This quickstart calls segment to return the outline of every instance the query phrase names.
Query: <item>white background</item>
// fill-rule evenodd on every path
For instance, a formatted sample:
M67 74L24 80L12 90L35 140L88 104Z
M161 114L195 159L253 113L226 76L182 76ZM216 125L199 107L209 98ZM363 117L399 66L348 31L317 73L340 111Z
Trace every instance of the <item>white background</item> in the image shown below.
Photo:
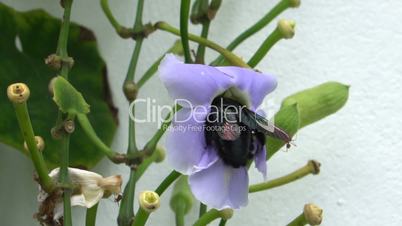
M402 186L401 182L402 162L402 129L401 77L402 71L402 1L358 0L302 0L301 8L294 10L289 10L279 17L297 20L297 27L294 39L279 42L258 66L260 70L278 75L279 87L270 97L277 109L281 99L296 91L331 80L339 81L351 85L350 98L346 106L337 114L304 129L297 136L297 147L288 152L279 152L269 163L269 179L281 176L303 165L310 159L316 159L322 163L321 175L308 177L295 183L269 191L250 195L250 204L245 208L237 211L228 225L284 225L301 212L303 205L308 202L314 202L324 209L324 225L402 225ZM127 104L120 89L123 81L134 44L132 40L122 40L117 36L101 11L99 0L75 0L72 12L72 20L81 23L94 30L97 37L101 54L107 63L114 101L119 108L120 124L113 145L115 149L125 151L127 138ZM4 226L34 225L32 215L36 210L35 196L37 188L32 179L33 168L28 160L16 151L0 145L1 152L0 165L0 218ZM263 16L276 1L261 0L247 1L224 0L223 5L211 27L210 38L223 45L227 45L236 35ZM163 20L178 26L179 0L146 0L143 22ZM138 75L142 74L147 68L176 38L160 31L153 34L145 41L138 68ZM21 11L40 7L60 18L62 12L56 0L0 0ZM110 5L117 18L124 25L131 26L133 22L136 0L111 0ZM146 173L136 191L155 188L171 169L165 162ZM261 31L234 51L247 60L273 28L274 24ZM97 226L115 225L118 207L112 200L102 200ZM154 97L164 104L172 102L156 76L140 93L140 97ZM174 225L173 215L168 207L168 194L162 200L162 208L150 217L149 225ZM107 175L121 173L126 182L129 173L126 167L113 165L105 159L94 170ZM142 125L138 129L139 143L143 144L155 131L157 125ZM75 225L83 225L83 209L77 208L74 212ZM261 182L261 177L253 168L250 172L252 182ZM189 226L194 220L199 206L195 206L187 221ZM208 59L213 59L215 53L208 51ZM197 34L200 28L192 26L191 30Z

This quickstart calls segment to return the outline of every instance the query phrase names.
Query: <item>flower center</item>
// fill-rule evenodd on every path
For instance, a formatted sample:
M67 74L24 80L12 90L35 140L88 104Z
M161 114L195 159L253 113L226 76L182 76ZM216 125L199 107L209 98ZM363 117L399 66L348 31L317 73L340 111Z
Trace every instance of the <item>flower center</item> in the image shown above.
M219 96L213 100L211 107L211 112L208 114L205 125L205 134L206 144L215 148L218 154L225 164L229 165L235 168L247 165L247 162L254 157L256 152L262 148L265 142L265 135L254 128L250 128L250 123L245 124L245 120L250 121L255 121L255 117L249 114L250 110L245 106L230 98Z

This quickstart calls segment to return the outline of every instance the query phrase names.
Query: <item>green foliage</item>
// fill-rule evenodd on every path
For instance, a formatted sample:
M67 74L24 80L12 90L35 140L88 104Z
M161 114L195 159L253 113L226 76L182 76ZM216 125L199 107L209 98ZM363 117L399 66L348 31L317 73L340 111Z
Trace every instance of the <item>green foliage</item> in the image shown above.
M0 142L10 145L23 152L23 139L20 133L12 104L8 101L5 91L10 83L21 82L25 83L30 87L31 95L28 101L28 107L35 133L43 137L46 144L43 156L51 169L59 164L59 142L52 139L50 133L51 128L55 125L58 107L54 103L48 91L48 85L50 81L57 73L46 66L43 59L55 52L61 21L49 15L42 10L36 10L25 12L18 12L0 3L0 25L2 29L0 37L0 90L2 94L0 98ZM91 31L76 24L71 24L69 41L69 55L74 58L75 64L69 76L71 84L82 93L91 108L90 121L101 139L107 144L111 143L116 127L116 119L112 116L116 111L110 101L110 93L105 73L106 67L98 52L95 39ZM81 128L76 128L71 140L70 151L70 166L91 168L103 157L102 153L90 143ZM20 42L21 49L17 48L16 41L17 37ZM86 111L82 105L77 111Z
M300 129L306 126L316 122L336 112L344 106L348 98L349 92L349 86L336 82L327 82L312 88L298 92L288 97L283 100L281 108L275 116L275 125L282 129L292 136ZM268 137L266 142L267 152L267 159L273 156L279 149L286 144L282 141L274 138Z
M67 80L60 76L55 79L53 89L54 95L53 99L63 113L67 113L73 115L81 114L85 114L89 113L89 106L86 102L81 93L76 90Z

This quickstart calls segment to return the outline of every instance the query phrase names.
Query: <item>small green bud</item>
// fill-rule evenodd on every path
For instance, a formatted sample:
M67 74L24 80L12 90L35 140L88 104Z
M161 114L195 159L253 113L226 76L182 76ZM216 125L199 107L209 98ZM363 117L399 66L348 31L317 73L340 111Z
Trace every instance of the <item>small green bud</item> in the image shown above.
M225 208L227 209L224 209L220 211L220 215L222 219L226 220L230 219L233 215L233 211L234 213L233 209L229 208Z
M135 100L137 96L138 92L138 87L136 83L132 81L125 81L125 82L123 86L123 91L125 95L127 100L131 102Z
M30 91L27 85L23 83L15 83L7 87L7 95L10 101L14 103L23 103L27 101L30 95Z
M155 150L155 157L154 161L155 163L159 163L163 161L164 160L166 156L166 152L164 147L160 145L157 145L156 149Z
M42 137L38 136L35 136L36 146L37 144L37 149L41 152L43 151L45 147L45 143ZM24 149L29 152L29 149L26 142L24 140Z
M193 24L197 24L202 23L208 20L209 20L208 15L208 10L209 6L208 4L208 0L195 0L192 7L190 17L190 19Z
M279 31L284 39L289 39L293 38L293 37L295 33L295 21L291 20L288 20L283 19L279 20L277 27Z
M282 107L297 104L299 112L300 120L300 128L301 128L317 121L330 115L334 113L344 106L348 98L349 90L349 86L336 82L328 82L318 86L298 92L284 99L282 103Z
M321 208L314 204L310 203L311 204L306 204L304 207L304 211L303 211L306 221L311 225L320 225L322 221L323 218L322 213L323 215L323 211Z
M193 205L194 198L188 184L188 177L186 176L181 176L176 182L172 192L172 194L170 202L170 206L173 211L176 212L180 211L180 208L184 208L184 214L187 214L191 209Z
M158 194L156 192L152 191L144 191L140 193L139 197L139 201L140 207L144 210L149 213L154 211L158 209L160 206L160 198Z
M299 7L301 3L301 1L299 0L289 0L289 3L290 7L295 8Z

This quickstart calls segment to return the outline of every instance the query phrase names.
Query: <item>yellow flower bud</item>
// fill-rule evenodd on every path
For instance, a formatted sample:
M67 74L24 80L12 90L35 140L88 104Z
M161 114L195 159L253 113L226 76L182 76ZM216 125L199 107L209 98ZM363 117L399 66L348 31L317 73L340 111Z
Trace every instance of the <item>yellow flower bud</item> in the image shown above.
M38 136L35 136L35 140L36 142L37 148L39 151L43 151L45 147L45 143L42 137ZM26 142L24 142L24 149L29 152L29 149Z
M144 191L140 193L139 198L139 203L142 209L150 213L154 211L160 207L160 198L158 194L156 192L152 191Z
M295 32L295 21L291 20L289 20L281 19L278 23L278 29L282 35L283 38L286 39L290 39L294 36Z
M306 204L304 207L304 214L305 218L310 225L320 225L322 221L323 218L322 213L323 215L323 210L319 207L314 204L310 203L311 204Z
M15 83L8 86L7 91L7 95L10 101L14 103L22 103L28 100L28 99L30 95L30 91L27 85L23 83Z

